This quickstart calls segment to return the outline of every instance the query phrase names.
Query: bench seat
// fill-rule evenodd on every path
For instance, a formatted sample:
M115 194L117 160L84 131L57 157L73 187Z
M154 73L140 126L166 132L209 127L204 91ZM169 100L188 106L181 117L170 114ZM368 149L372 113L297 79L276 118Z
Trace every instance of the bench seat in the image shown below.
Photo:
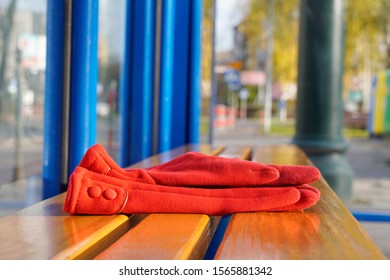
M133 215L91 216L87 215L71 216L62 211L65 195L64 193L31 206L12 215L0 218L0 259L202 259L206 258L221 259L385 259L384 255L359 223L346 208L322 177L315 185L321 192L321 199L318 204L304 211L286 212L273 212L239 213L223 217L198 214L143 214ZM290 165L308 165L312 164L303 151L293 145L248 147L212 147L208 145L188 145L148 158L132 166L143 168L166 162L187 151L198 151L206 154L227 157L234 157L266 163Z
M322 177L320 180L312 184L321 191L321 199L316 205L304 211L291 212L255 213L239 213L232 215L223 239L216 254L215 259L384 259L385 257L360 224L346 208L342 202ZM259 147L252 156L254 161L269 164L296 165L313 165L302 150L292 145Z

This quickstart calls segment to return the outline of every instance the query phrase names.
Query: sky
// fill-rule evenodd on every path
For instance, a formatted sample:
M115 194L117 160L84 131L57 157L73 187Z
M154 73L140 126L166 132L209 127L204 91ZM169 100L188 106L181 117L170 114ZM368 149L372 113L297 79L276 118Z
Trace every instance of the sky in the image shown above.
M232 48L233 44L233 30L234 26L238 24L243 17L244 11L239 8L247 4L249 0L217 0L216 15L216 51L221 52L226 51Z

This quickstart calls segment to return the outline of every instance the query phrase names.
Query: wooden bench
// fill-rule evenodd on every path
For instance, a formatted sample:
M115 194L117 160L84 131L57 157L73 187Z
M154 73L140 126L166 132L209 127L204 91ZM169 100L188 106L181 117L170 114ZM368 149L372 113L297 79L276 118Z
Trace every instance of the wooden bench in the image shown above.
M383 254L358 222L345 207L323 178L313 185L318 188L322 194L320 202L309 210L293 212L273 212L239 213L223 217L212 217L200 214L159 214L96 216L70 216L62 211L65 193L41 202L14 214L0 219L0 259L190 259L386 259ZM312 164L300 149L292 145L277 146L243 147L214 148L207 145L188 145L144 160L131 167L146 167L165 162L187 151L195 151L227 157L234 157L266 163L293 165L307 165Z

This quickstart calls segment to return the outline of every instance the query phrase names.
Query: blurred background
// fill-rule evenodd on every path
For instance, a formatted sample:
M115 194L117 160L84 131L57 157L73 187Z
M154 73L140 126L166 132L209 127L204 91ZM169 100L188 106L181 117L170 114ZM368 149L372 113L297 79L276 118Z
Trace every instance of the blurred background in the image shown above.
M202 143L256 145L282 143L290 143L295 132L298 64L299 21L300 17L299 0L203 0L202 41L202 114L200 127ZM348 144L346 155L354 171L353 196L345 202L351 210L375 210L390 214L390 151L389 147L390 117L390 0L346 0L344 16L346 27L345 31L344 68L342 96L343 118L343 134ZM46 57L46 0L0 0L0 215L10 214L40 200L42 196L42 163L45 77ZM124 12L125 0L99 0L99 41L98 45L99 81L97 88L97 142L103 144L115 159L118 151L118 90L120 83L120 67L123 55L125 19ZM371 230L373 236L383 236L390 233L388 224L368 223L367 227ZM390 243L383 243L382 247L390 253ZM272 102L265 102L268 95Z

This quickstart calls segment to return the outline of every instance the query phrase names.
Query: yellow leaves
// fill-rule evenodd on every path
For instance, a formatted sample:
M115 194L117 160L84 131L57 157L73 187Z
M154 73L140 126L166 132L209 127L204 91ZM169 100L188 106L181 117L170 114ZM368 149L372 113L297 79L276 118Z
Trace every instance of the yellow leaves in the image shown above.
M367 70L367 65L370 65L371 71L375 72L386 67L385 62L389 59L383 49L385 42L385 37L390 35L386 33L386 26L390 29L388 16L390 5L387 0L348 0L346 4L345 18L346 22L345 53L345 73L347 77L359 74Z
M281 82L295 82L297 77L298 39L298 33L299 15L298 8L299 0L275 0L275 8L273 25L274 47L273 60L274 64L273 69L273 74L274 80L278 80ZM259 51L266 49L267 37L266 35L268 15L267 15L269 0L251 0L250 5L249 13L245 21L245 32L248 42L248 52L252 60L256 60Z

